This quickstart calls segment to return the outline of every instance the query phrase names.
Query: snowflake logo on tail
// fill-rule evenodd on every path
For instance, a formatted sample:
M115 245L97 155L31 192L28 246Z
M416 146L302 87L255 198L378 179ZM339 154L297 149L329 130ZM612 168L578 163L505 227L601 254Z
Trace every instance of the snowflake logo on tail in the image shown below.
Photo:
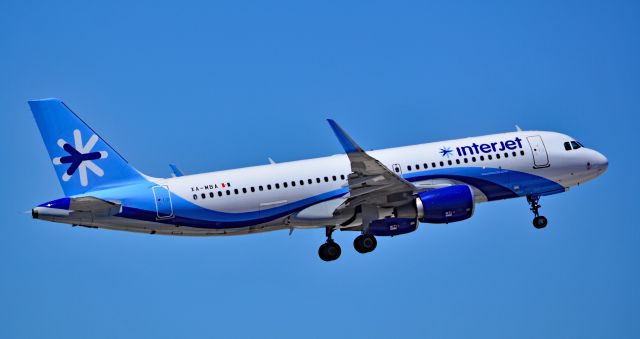
M452 151L450 147L442 147L439 151L440 154L444 157L451 158L449 157L453 156Z
M88 186L87 168L101 178L104 174L104 170L94 163L93 160L104 159L109 155L106 151L91 151L99 139L97 135L93 134L85 144L83 144L81 131L76 128L73 132L75 147L63 139L57 141L58 146L69 154L61 157L52 158L54 165L70 164L61 179L66 182L70 180L74 173L79 172L81 186Z

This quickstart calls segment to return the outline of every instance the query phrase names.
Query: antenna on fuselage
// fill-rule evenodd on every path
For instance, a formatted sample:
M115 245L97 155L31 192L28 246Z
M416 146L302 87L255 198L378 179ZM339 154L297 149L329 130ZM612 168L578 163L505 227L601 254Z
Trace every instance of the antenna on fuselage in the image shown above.
M522 130L517 124L515 125L517 132L522 132Z

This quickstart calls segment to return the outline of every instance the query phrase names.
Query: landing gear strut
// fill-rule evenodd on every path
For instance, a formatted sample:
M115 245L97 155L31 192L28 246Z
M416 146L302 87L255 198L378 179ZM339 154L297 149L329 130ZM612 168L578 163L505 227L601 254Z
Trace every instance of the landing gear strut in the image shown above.
M533 220L533 226L538 229L542 229L542 228L546 227L548 222L546 217L539 215L539 209L542 206L538 204L540 197L538 196L527 196L527 200L528 202L531 206L530 210L534 213L535 216Z
M341 254L341 249L339 245L332 240L332 234L335 228L327 226L326 231L327 240L324 244L319 247L318 253L321 259L325 261L331 261L335 260L339 258Z
M361 234L354 239L354 247L357 252L362 253L367 253L372 252L376 248L377 244L377 240L373 235L369 234Z

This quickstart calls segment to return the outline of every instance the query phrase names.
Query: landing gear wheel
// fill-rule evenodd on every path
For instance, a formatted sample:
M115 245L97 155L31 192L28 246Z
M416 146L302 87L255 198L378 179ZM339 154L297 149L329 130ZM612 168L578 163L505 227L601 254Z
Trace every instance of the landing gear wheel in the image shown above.
M538 204L540 197L538 196L527 196L527 200L531 207L530 208L534 215L535 216L533 220L533 226L537 229L542 229L542 228L546 227L548 222L546 217L539 215L539 210L542 206Z
M354 240L354 247L358 253L368 253L372 251L376 248L377 244L377 240L376 239L373 235L369 234L364 234L357 236Z
M341 254L341 249L339 245L332 240L328 240L327 242L319 247L318 253L321 259L325 261L331 261L335 260L339 258Z
M540 229L546 227L548 222L546 217L542 216L536 216L533 220L533 224L535 228Z

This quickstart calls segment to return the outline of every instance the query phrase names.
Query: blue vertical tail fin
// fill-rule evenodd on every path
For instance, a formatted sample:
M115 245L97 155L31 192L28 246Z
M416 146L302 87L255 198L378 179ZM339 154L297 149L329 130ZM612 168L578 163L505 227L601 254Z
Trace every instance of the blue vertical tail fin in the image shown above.
M74 113L60 99L43 99L39 100L29 100L29 104L65 195L70 196L85 193L93 190L132 183L145 180L145 176L134 168L107 143Z

